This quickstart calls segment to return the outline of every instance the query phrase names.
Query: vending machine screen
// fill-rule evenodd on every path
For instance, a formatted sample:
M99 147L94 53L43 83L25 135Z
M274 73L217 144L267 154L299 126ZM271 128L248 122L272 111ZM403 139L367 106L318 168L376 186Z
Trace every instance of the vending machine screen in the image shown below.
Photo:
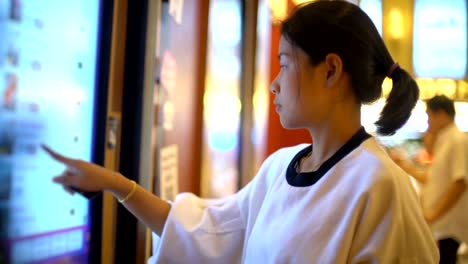
M66 1L50 0L0 0L0 182L0 242L0 263L85 263L88 257L90 236L89 227L90 220L89 201L80 195L70 195L51 180L63 171L64 167L49 157L41 148L41 144L45 144L58 151L67 155L85 160L91 160L93 151L95 104L100 6L100 0L70 0Z

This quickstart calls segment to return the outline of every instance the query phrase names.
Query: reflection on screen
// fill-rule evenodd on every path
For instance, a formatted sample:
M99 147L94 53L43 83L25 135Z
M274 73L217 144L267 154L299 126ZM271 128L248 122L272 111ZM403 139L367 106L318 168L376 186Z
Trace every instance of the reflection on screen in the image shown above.
M87 160L91 158L97 42L97 36L99 13L99 1L91 0L58 1L48 0L5 0L0 2L0 95L0 192L0 224L1 230L0 263L10 262L17 263L60 261L66 256L68 263L78 263L87 258L88 230L88 201L78 195L70 196L59 186L52 183L51 178L61 173L64 168L46 155L40 148L40 144L44 143L61 152L71 156Z
M414 56L413 54L414 67L417 77L432 78L441 78L464 79L466 70L467 54L467 8L465 0L433 0L429 1L425 0L416 0L415 5L414 30Z

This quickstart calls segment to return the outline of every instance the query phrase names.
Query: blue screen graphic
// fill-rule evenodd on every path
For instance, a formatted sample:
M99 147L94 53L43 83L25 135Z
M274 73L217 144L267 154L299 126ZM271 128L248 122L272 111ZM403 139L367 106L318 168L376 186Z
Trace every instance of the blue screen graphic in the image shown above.
M54 161L39 148L42 143L67 155L89 161L92 155L94 106L100 6L97 0L75 0L71 1L49 0L2 0L0 4L0 182L0 238L2 242L0 250L0 263L58 262L66 258L71 263L79 263L87 258L89 247L89 205L87 200L79 195L71 196L59 186L52 183L51 179L63 171L64 167Z

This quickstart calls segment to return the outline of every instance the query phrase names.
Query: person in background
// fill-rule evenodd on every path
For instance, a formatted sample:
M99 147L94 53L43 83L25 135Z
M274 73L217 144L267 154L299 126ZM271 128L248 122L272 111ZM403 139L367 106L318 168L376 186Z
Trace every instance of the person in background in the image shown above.
M406 122L418 98L419 90L414 80L393 60L372 21L358 6L344 1L315 1L301 5L283 22L278 55L281 70L271 85L271 91L275 96L275 105L282 125L289 129L307 129L313 138L313 145L305 144L281 149L268 157L253 180L236 194L219 200L206 200L187 193L179 194L173 202L163 201L120 174L90 163L66 157L45 147L50 155L67 166L67 170L53 180L71 191L70 187L88 191L109 191L129 210L160 237L150 262L155 263L425 263L439 263L438 251L408 178L380 146L374 137L368 134L361 125L361 104L373 102L381 96L383 79L388 76L393 79L393 87L377 125L379 134L392 134Z
M426 220L431 226L434 235L439 245L441 263L456 263L458 249L461 242L468 242L468 194L467 190L468 176L468 140L466 135L458 129L454 122L455 114L454 101L443 95L437 95L427 101L428 130L424 139L425 146L432 158L432 162L428 170L422 171L416 168L410 161L393 158L406 172L422 183L422 190L421 197L423 210Z

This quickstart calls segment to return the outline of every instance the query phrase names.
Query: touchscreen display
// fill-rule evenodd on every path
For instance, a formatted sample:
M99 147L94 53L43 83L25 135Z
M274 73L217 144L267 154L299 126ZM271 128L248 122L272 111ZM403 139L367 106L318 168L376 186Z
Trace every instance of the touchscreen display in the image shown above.
M50 180L63 171L64 167L51 159L39 146L45 144L62 153L85 160L90 160L93 152L93 122L94 114L100 2L95 0L40 0L2 0L0 4L0 198L0 219L1 233L0 263L47 263L51 262L83 263L87 258L90 236L88 227L90 218L88 200L79 195L72 196Z

